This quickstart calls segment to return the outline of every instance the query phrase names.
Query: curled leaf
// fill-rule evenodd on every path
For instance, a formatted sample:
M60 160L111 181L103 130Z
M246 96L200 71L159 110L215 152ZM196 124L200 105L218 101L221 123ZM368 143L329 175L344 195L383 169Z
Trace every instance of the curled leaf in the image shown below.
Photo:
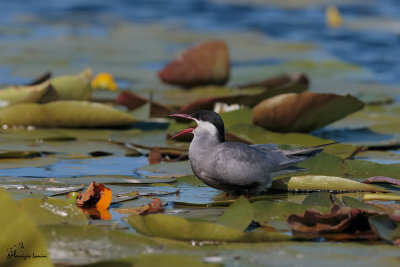
M110 204L112 200L112 191L101 183L99 184L95 182L94 182L89 185L89 186L85 192L81 194L77 200L78 207L79 206L80 206L84 208L96 208L99 210L103 209L107 209Z
M145 215L149 214L162 212L163 210L162 202L158 198L154 198L153 202L152 202L145 206L132 208L125 208L117 209L118 212L124 214L134 214Z
M223 84L227 82L229 78L230 67L228 49L226 43L223 41L216 40L214 41L209 41L198 45L188 50L181 54L158 73L159 78L166 83L177 85L184 87L189 87L207 84Z
M253 108L253 123L267 129L279 132L309 132L320 128L346 116L364 107L364 103L350 95L344 96L333 94L309 92L305 92L298 94L293 93L280 95L264 100Z
M289 215L287 219L287 223L292 230L296 232L306 233L316 235L330 233L343 233L341 232L351 233L367 231L371 230L368 220L369 217L377 213L371 211L348 207L341 207L337 205L333 205L328 213L323 213L317 210L311 209L306 210L303 214L299 215L293 214Z
M386 183L394 185L400 185L400 180L393 178L382 176L373 176L375 177L371 177L363 181L363 183L367 184L374 183Z
M129 91L122 91L118 96L116 100L116 103L126 106L129 110L134 110L140 107L149 102L151 102L150 111L150 116L153 117L166 117L173 112L172 111L169 107L168 107L157 102L155 102L140 96Z

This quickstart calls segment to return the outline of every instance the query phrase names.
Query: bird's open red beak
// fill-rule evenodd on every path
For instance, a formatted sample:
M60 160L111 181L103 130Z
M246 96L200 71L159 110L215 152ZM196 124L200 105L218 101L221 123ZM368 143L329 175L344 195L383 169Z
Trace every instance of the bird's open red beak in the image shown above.
M170 138L173 139L184 134L193 132L197 127L197 124L195 127L191 128L189 128L181 130L173 136ZM175 117L180 117L192 120L194 120L190 115L186 114L172 114L168 116Z

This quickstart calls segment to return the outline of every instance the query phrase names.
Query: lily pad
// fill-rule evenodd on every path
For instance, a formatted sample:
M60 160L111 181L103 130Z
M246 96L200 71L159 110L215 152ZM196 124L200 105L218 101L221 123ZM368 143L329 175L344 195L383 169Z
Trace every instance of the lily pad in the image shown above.
M14 86L0 89L0 99L9 103L10 105L20 103L35 103L39 101L50 89L50 83L47 81L36 85L28 86Z
M41 225L67 224L78 225L84 225L89 224L85 216L79 208L75 205L67 202L61 199L53 198L38 199L36 198L27 198L19 201L19 205L28 213L29 213L30 217L36 224Z
M379 212L381 212L384 211L376 206L374 206L354 198L347 196L343 196L342 199L343 203L347 206L354 208L364 209Z
M394 242L398 243L400 240L400 223L395 221L391 219L389 215L385 214L379 214L372 216L369 218L369 222L378 234L379 236L385 240L390 242Z
M302 204L316 206L331 207L334 203L339 206L343 206L340 200L336 198L337 197L333 194L328 192L314 192L310 194L302 201Z
M37 104L33 103L13 105L0 110L1 125L6 125L29 126L31 125L39 127L89 127L126 125L134 123L137 120L130 115L106 105L98 103L94 103L83 101L58 101L45 104Z
M136 199L140 196L139 195L137 191L135 191L131 192L118 194L113 194L113 195L112 199L111 204Z
M40 157L25 159L18 159L20 158L14 159L0 159L0 169L22 168L29 167L39 167L49 165L56 163L58 159L52 156L46 156L44 157Z
M56 77L51 80L51 85L56 91L59 95L62 100L86 100L90 97L92 89L91 90L90 82L92 75L91 69L87 69L80 74L74 75L68 75Z
M181 161L179 162L174 162L155 164L150 165L140 168L139 170L143 171L152 172L160 174L167 175L167 174L172 176L176 175L177 176L189 175L193 174L189 161Z
M158 183L173 183L178 179L171 177L156 178L142 177L136 177L124 175L94 175L92 176L68 177L69 181L73 181L75 183L79 183L88 184L94 181L105 184L113 184L120 185L124 184L131 185L148 185ZM66 178L57 178L57 181L61 181Z
M79 185L75 185L65 184L57 182L34 181L24 180L15 180L11 177L6 177L1 179L0 186L10 192L16 192L20 193L24 192L43 195L46 196L52 196L65 194L70 192L79 191L85 188L83 184Z
M254 215L253 220L263 222L269 222L267 223L276 222L285 222L288 215L295 213L301 213L308 209L312 208L313 209L317 209L324 212L329 210L327 207L318 206L301 204L292 202L274 201L258 201L252 204L254 211Z
M310 191L314 190L321 191L332 191L339 192L337 191L352 192L362 191L367 192L387 192L387 190L383 188L377 186L373 186L354 181L349 179L338 177L330 176L326 176L307 175L303 176L296 176L274 180L271 189L282 190L292 190L301 191L299 190Z
M0 226L2 230L2 234L0 236L0 247L3 256L0 259L0 265L26 266L52 266L52 262L50 259L45 239L27 212L20 208L17 204L5 190L0 189L0 207L1 211L0 222ZM29 256L27 258L21 257L18 258L11 255L25 255ZM33 258L33 254L40 257ZM10 257L9 259L6 255L10 255Z
M242 236L242 232L233 228L227 227L217 224L206 222L191 221L186 219L175 216L160 214L152 214L147 216L133 215L127 218L128 222L137 232L151 236L161 237L180 240L202 240L225 241L234 241Z
M364 103L349 95L343 96L332 94L325 94L309 92L298 94L284 94L265 100L253 108L253 123L267 129L280 132L309 132L320 128L363 108Z
M223 225L242 231L246 230L252 220L253 216L253 207L245 197L242 196L229 206L221 216L217 219L216 223Z
M149 251L167 252L172 250L181 249L182 251L191 250L191 246L185 243L162 239L153 239L124 232L115 230L108 231L94 226L57 225L56 225L50 226L41 226L40 228L44 235L48 243L50 256L54 263L76 265L127 257L134 255L141 255Z

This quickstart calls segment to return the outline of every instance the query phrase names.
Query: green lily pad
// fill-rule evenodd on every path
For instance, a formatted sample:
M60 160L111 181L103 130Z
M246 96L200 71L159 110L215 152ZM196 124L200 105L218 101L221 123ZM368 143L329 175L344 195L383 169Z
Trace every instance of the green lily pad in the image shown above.
M242 231L246 230L252 220L253 216L253 210L252 206L249 202L245 197L242 196L229 206L221 216L217 219L216 223L236 229Z
M136 199L140 196L139 195L137 191L132 191L134 192L130 192L118 194L113 194L113 195L112 199L111 204Z
M233 228L227 227L222 225L205 222L191 221L180 217L162 214L151 214L146 216L136 215L132 215L127 218L129 224L138 232L146 235L181 240L202 240L225 241L234 241L242 236L242 232Z
M126 125L134 123L137 120L130 115L106 105L98 103L93 103L85 101L57 101L44 104L37 104L33 103L13 105L5 108L0 109L0 114L1 124L4 125L30 126L31 125L39 127L89 127Z
M90 85L90 81L92 76L92 72L91 69L88 69L77 75L67 75L56 77L51 80L51 85L56 91L59 95L62 100L86 100L90 97L92 90Z
M11 266L52 266L52 262L50 259L47 249L46 241L34 222L32 222L31 217L26 211L20 208L17 204L5 190L0 189L0 210L2 211L0 217L0 227L2 230L0 237L0 248L2 252L2 256L0 259L0 265ZM7 255L28 255L26 259L22 257L18 258L13 256L7 257ZM33 254L40 257L33 258Z
M109 266L122 267L128 267L133 266L137 267L160 266L172 266L170 267L179 266L204 267L214 267L223 266L222 264L202 262L200 256L190 255L181 255L159 254L150 254L132 258L125 258L120 260L100 262L83 266L88 267L105 267Z
M178 242L171 240L149 238L115 230L105 230L95 226L57 225L41 226L40 228L44 235L50 248L49 252L51 258L55 264L66 264L71 265L84 264L120 258L130 257L134 255L138 256L146 253L150 251L156 251L160 253L172 251L179 249L183 251L192 249L190 245L182 242Z
M15 192L22 193L24 192L32 194L38 194L46 196L52 196L65 194L71 192L79 191L84 188L84 184L78 185L73 185L56 182L35 181L21 180L20 181L16 180L10 179L10 177L1 178L0 186L10 192Z
M151 177L135 177L123 175L94 175L92 176L68 177L69 180L75 183L79 183L88 184L95 180L98 183L122 185L122 184L137 185L147 185L159 183L167 183L167 184L175 182L178 179L171 177L159 177L155 178ZM65 178L58 178L55 180L61 180Z
M263 222L286 222L287 216L294 213L298 214L303 212L308 209L317 209L323 212L328 212L328 207L309 205L296 203L292 202L274 201L258 201L252 204L254 211L254 215L253 220Z
M50 89L50 83L47 81L37 85L27 86L13 86L5 88L0 89L0 99L9 103L10 105L20 103L35 103L39 101Z
M391 242L399 241L400 237L400 223L395 221L391 219L389 215L385 214L377 214L377 215L370 216L368 220L371 225L382 239Z
M145 166L139 169L140 171L144 171L156 173L165 175L178 176L189 175L193 174L189 161L180 161L178 162L172 162L156 164Z
M75 205L67 202L61 199L53 198L38 199L36 198L27 198L19 201L19 205L27 212L35 223L39 225L69 224L76 225L84 225L88 224L87 219L81 210Z
M340 200L333 194L326 192L314 192L310 194L302 201L302 204L306 205L317 206L330 207L335 203L340 206L343 206Z
M30 151L0 151L0 159L8 159L25 158L40 157L41 155L41 153L40 152Z
M342 199L343 203L347 206L354 208L364 209L378 212L382 212L384 210L376 206L374 206L354 198L347 196L343 196Z
M59 160L55 157L51 156L46 156L44 157L39 157L24 159L25 158L7 159L0 159L0 169L23 168L28 167L39 167L53 164L57 162Z
M274 180L271 189L281 190L312 191L314 190L321 191L332 191L339 192L337 191L352 192L362 191L367 192L387 192L387 190L383 188L376 186L365 184L348 179L339 177L329 176L306 175L304 176L296 176L290 177Z

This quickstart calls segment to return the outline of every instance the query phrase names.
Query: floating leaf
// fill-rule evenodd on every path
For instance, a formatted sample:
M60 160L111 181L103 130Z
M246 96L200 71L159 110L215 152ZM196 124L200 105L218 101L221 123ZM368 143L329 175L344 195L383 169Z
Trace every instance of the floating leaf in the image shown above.
M19 205L27 212L36 224L41 225L67 224L80 225L84 225L88 224L86 217L76 205L67 202L61 199L53 198L38 199L36 198L26 198L19 201Z
M202 240L225 241L234 241L242 236L242 232L232 228L216 224L205 222L192 221L182 218L174 216L162 214L153 214L148 216L132 215L127 218L129 224L138 232L146 235L181 240Z
M302 201L302 204L308 205L315 206L331 207L334 204L341 206L342 206L342 203L337 199L335 195L328 192L314 192L310 194Z
M152 202L145 206L136 207L132 208L126 208L116 209L117 212L124 214L131 214L145 215L149 214L162 212L164 210L162 206L163 206L162 202L157 198L154 198L153 202Z
M74 183L81 183L88 184L92 181L95 180L100 183L122 185L120 184L137 185L149 185L157 183L174 183L177 179L173 177L167 176L169 177L136 177L125 175L94 175L92 176L69 177ZM63 177L59 179L64 179Z
M0 208L1 212L0 219L0 229L2 229L0 237L0 248L2 252L2 256L0 259L0 265L9 266L32 266L36 267L43 266L45 267L53 265L47 250L46 241L34 222L32 222L31 217L26 211L20 208L6 191L0 188ZM27 255L27 258L21 257L15 257L18 255ZM32 258L34 254L38 258Z
M307 175L303 176L295 176L274 180L271 189L282 190L303 190L307 191L312 190L338 191L353 192L361 191L368 192L387 192L387 190L383 188L376 186L369 185L354 181L349 179L338 177L331 176L313 175Z
M25 192L38 194L48 196L52 196L65 194L70 192L79 191L84 188L84 185L76 185L66 184L58 182L32 181L22 180L15 180L11 177L7 177L0 182L0 186L10 192Z
M56 77L51 80L51 85L58 93L62 100L86 100L90 97L92 89L91 90L90 82L92 75L91 69L87 69L80 74L74 75L68 75Z
M155 172L155 173L167 175L168 174L172 176L180 176L193 174L189 161L182 161L178 162L172 162L156 164L151 165L140 168L140 170L144 171L148 171Z
M199 110L212 110L217 102L229 104L239 104L244 105L249 107L253 107L259 103L264 99L268 99L277 95L289 93L299 93L304 91L308 89L308 83L306 82L299 76L294 75L290 80L283 80L274 86L266 87L263 88L263 86L243 89L239 91L237 91L233 94L228 96L222 96L202 98L196 100L182 107L179 111L179 113L193 113Z
M253 209L249 202L245 197L242 196L239 198L227 208L223 214L217 219L216 223L236 229L240 231L246 230L252 220L253 216Z
M357 199L347 196L343 196L342 199L343 203L347 206L354 208L364 209L373 211L377 212L381 212L384 210L376 206L365 203Z
M177 58L171 62L158 73L158 77L164 82L169 84L178 85L184 87L191 87L206 84L224 84L229 80L230 67L228 49L227 45L224 41L216 40L212 40L197 45L177 56Z
M398 245L400 244L400 223L393 220L389 215L385 214L378 214L373 216L369 217L369 222L373 228L381 238L387 241L392 242Z
M39 127L87 127L110 126L126 125L131 124L137 120L128 114L103 104L83 101L57 101L41 105L32 103L26 104L19 104L0 109L0 117L2 125L8 125L27 126L31 125Z
M30 151L0 151L0 159L8 159L25 158L40 157L41 155L41 153L40 152Z
M98 261L129 257L133 255L142 255L150 250L159 251L161 247L163 251L175 251L179 249L183 250L187 249L191 249L191 245L181 242L177 242L172 240L149 238L117 230L106 230L92 225L86 226L64 225L55 225L53 226L41 226L40 228L46 239L50 250L50 257L55 264L73 265L86 264L94 261ZM88 250L88 243L90 243L90 249Z
M292 214L287 219L288 224L293 231L315 235L327 233L339 233L343 232L352 233L363 232L372 230L368 222L368 218L377 213L350 207L340 207L337 205L333 205L328 213L323 213L317 210L309 209L300 215Z
M112 199L112 191L101 183L92 182L89 186L84 193L80 194L79 198L77 200L77 205L86 208L92 208L94 207L99 210L107 209L111 203Z
M396 201L400 201L400 194L388 193L377 193L371 194L371 193L369 194L365 194L363 195L363 199L364 201L375 200L379 200Z
M39 102L40 99L45 96L50 89L50 83L47 81L37 85L29 86L14 86L0 89L0 99L6 101L11 105L19 103L34 103Z
M254 216L253 220L263 222L269 222L267 223L273 222L286 221L287 216L294 213L301 213L310 208L317 209L324 212L328 211L328 208L320 206L315 206L296 203L292 202L276 201L258 201L252 204L254 211Z
M367 184L374 183L386 183L396 185L400 185L400 180L388 177L380 176L374 176L376 177L371 177L363 181L363 183Z
M56 163L58 159L52 156L47 156L45 157L40 157L24 159L18 159L20 158L12 159L0 159L0 169L22 168L29 167L37 167L49 165Z
M132 192L117 194L113 194L113 195L112 199L111 204L117 203L130 200L137 199L139 197L139 193L136 191Z
M147 103L150 102L150 114L148 114L152 117L166 117L172 113L172 109L157 102L151 101L150 100L133 93L129 91L122 91L118 96L116 100L116 103L126 106L129 110L134 110Z
M309 132L318 129L362 108L365 104L350 95L344 96L333 94L325 94L310 92L306 92L298 94L284 94L265 100L253 108L253 123L267 129L280 132Z

